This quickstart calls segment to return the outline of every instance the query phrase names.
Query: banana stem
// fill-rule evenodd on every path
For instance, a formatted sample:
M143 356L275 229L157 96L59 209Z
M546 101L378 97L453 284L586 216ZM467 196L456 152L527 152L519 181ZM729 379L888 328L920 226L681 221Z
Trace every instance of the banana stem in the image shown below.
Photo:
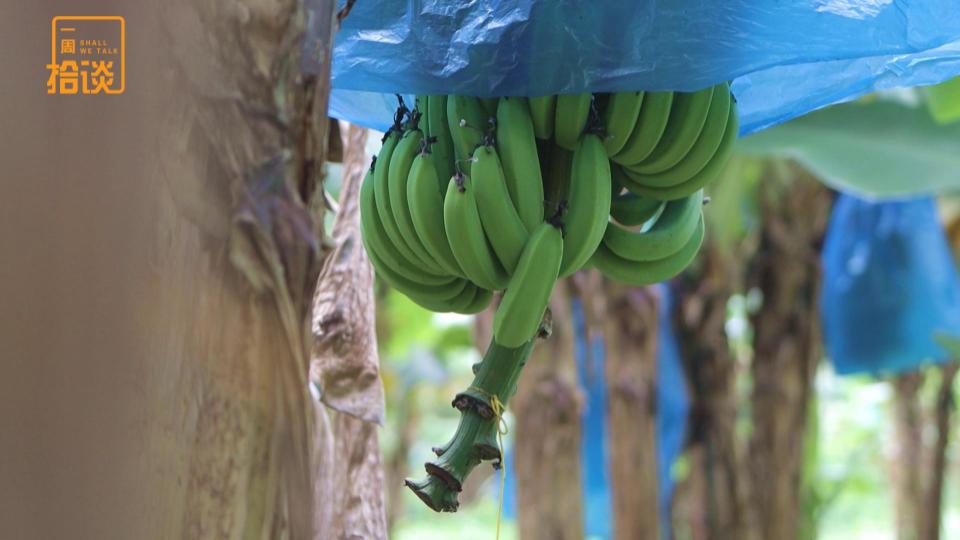
M501 466L502 457L497 439L497 431L499 427L498 407L502 407L515 392L519 375L532 349L536 337L517 348L508 348L499 345L492 340L469 388L455 397L452 405L461 412L461 420L453 437L445 446L433 449L438 457L437 461L425 463L427 478L419 482L408 479L404 483L429 507L435 511L455 512L459 506L457 496L467 475L484 460L495 460L494 468Z

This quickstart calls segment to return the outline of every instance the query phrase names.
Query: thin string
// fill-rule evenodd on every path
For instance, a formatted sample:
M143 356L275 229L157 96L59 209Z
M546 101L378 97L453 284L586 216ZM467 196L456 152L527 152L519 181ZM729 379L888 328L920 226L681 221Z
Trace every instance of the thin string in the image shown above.
M497 430L498 448L500 455L500 488L497 517L496 520L496 540L499 540L505 488L505 477L506 471L504 461L504 453L503 436L508 433L508 425L503 417L503 413L505 409L504 405L496 394L492 394L478 387L472 386L469 388L474 390L488 398L497 423Z

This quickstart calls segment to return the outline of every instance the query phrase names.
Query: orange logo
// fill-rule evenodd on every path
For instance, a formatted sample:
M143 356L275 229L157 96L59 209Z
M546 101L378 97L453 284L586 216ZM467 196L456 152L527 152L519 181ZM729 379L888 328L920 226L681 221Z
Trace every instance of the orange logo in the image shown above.
M125 88L125 19L120 16L57 16L52 19L51 63L46 66L50 73L47 83L47 94L122 94Z

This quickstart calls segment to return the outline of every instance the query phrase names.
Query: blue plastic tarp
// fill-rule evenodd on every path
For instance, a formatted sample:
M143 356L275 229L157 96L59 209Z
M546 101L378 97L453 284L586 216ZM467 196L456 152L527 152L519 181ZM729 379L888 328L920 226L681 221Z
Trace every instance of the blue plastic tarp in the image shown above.
M582 476L585 531L587 535L604 539L610 538L612 534L612 512L609 467L609 421L607 403L607 381L605 375L605 344L601 336L597 336L591 341L587 332L582 305L574 300L573 315L575 342L575 356L578 378L585 397L581 419L581 472Z
M821 314L827 351L837 373L890 373L914 369L923 363L947 359L947 354L935 340L936 333L960 335L960 279L939 218L934 200L926 198L899 201L869 202L844 193L835 203L822 254L824 284L821 301Z
M612 537L612 519L608 449L610 444L607 408L607 383L604 370L605 348L602 338L597 335L592 341L588 338L581 304L575 300L572 309L575 335L575 353L579 381L585 397L584 407L581 419L581 462L585 531L588 536L604 539ZM670 504L674 486L670 471L673 464L682 452L686 433L689 410L689 397L671 318L672 303L669 286L657 286L660 294L658 330L657 379L657 439L659 499L663 538L669 538ZM508 454L507 483L504 504L508 517L515 515L516 497L512 471L512 460Z
M748 133L834 102L847 100L876 88L937 83L960 73L960 20L954 0L770 0L591 2L564 0L507 0L495 2L432 0L356 2L337 34L333 53L331 115L382 130L388 126L394 102L366 94L459 94L488 96L643 90L692 90L730 79L740 104L742 133ZM314 40L308 31L307 51L315 50ZM308 54L306 70L317 67Z

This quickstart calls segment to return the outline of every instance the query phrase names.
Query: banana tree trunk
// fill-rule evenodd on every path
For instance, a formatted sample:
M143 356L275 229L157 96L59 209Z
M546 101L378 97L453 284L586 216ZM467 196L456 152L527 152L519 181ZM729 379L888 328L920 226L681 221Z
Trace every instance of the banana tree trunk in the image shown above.
M335 245L321 272L313 299L312 328L313 342L311 366L312 377L320 392L320 398L332 420L328 424L334 444L332 458L316 470L315 489L317 496L325 498L326 520L317 519L317 537L334 539L352 537L385 539L387 534L383 467L380 456L378 429L384 418L384 392L379 374L373 289L373 271L362 245L359 211L359 190L369 166L366 151L367 130L350 125L346 136L338 210L331 235Z
M894 496L897 536L898 540L939 540L942 517L943 481L946 471L946 448L949 441L951 419L954 407L953 387L959 365L955 361L944 365L895 376L891 382L894 390L893 408L894 442L890 470ZM929 381L937 384L932 404L925 402L923 388ZM926 437L927 433L934 433L934 437Z
M291 0L225 2L206 0L199 2L174 1L164 6L161 20L166 35L161 49L169 56L156 96L164 115L156 130L155 157L160 177L154 253L157 282L151 316L155 331L152 379L175 379L175 384L157 383L149 393L172 428L158 435L157 445L178 457L162 471L167 488L156 504L166 507L161 537L200 538L315 538L321 515L315 510L329 503L330 491L315 489L316 469L330 450L307 389L311 348L310 304L324 254L322 170L326 149L328 80L301 74L299 45L308 18L302 3ZM334 3L329 2L314 14L331 32Z
M922 494L920 474L923 455L922 432L924 427L919 395L923 380L922 372L912 372L896 376L892 382L894 393L893 413L894 435L894 445L891 472L896 513L896 526L898 540L919 540L920 523L922 516Z
M620 540L643 538L658 539L661 535L658 495L656 409L657 329L658 299L654 289L629 287L609 283L606 288L607 308L605 372L608 384L608 410L610 426L610 470L614 538Z
M757 254L750 264L748 282L762 293L762 305L750 318L754 331L754 353L751 366L753 380L752 409L753 429L749 444L749 467L752 477L752 497L760 538L796 539L801 528L801 477L809 408L814 375L822 354L818 307L821 274L819 254L832 200L830 192L814 179L795 169L790 169L778 162L773 162L769 173L761 182L759 196L761 223Z
M940 381L932 413L932 422L937 434L929 452L927 480L926 484L924 517L920 540L937 540L941 538L943 503L944 478L947 473L946 451L950 440L951 426L955 408L954 383L960 364L954 361L938 368L940 372Z
M9 99L18 106L6 119L20 127L3 142L3 161L21 182L3 201L3 244L8 253L0 267L5 305L17 305L13 339L0 338L0 356L41 376L4 377L17 393L3 389L3 407L37 421L17 419L26 433L3 434L4 473L27 464L28 475L4 483L24 492L0 511L5 536L21 538L133 538L312 539L314 531L313 457L314 417L307 384L310 303L322 259L322 191L328 80L301 75L299 41L307 21L302 2L294 0L173 0L143 3L135 11L125 2L103 2L106 13L127 13L127 90L120 96L47 96L34 84L14 85ZM62 12L46 3L23 14L10 13L15 40L39 46L37 23ZM25 444L36 452L22 463L6 446ZM17 396L26 388L29 407L8 406L6 399ZM30 521L25 529L7 519L10 507ZM314 20L331 22L334 6L331 0ZM42 51L30 50L23 58L41 58ZM29 227L15 231L22 215ZM8 242L11 233L29 242ZM40 519L55 509L56 519Z
M394 532L396 526L404 514L409 493L404 487L403 479L411 474L408 462L410 449L416 441L420 412L417 402L418 396L416 389L405 390L399 404L393 401L394 407L391 412L397 417L398 432L396 446L387 458L385 465L385 469L387 508L387 528L388 536Z
M678 485L674 513L674 522L678 532L686 527L693 540L718 540L755 538L748 510L750 486L745 460L745 448L738 438L735 428L738 406L736 382L740 366L726 335L727 308L730 298L742 290L743 261L752 251L752 242L736 246L722 247L708 240L693 267L683 274L676 284L675 322L679 345L689 381L692 401L687 455L691 465L689 477Z
M569 305L570 299L564 283L558 281L550 303L552 318L552 335L536 345L519 380L516 394L511 403L515 421L515 462L519 537L525 540L570 540L583 538L584 524L580 467L580 414L582 398L577 383L573 352L573 331Z

